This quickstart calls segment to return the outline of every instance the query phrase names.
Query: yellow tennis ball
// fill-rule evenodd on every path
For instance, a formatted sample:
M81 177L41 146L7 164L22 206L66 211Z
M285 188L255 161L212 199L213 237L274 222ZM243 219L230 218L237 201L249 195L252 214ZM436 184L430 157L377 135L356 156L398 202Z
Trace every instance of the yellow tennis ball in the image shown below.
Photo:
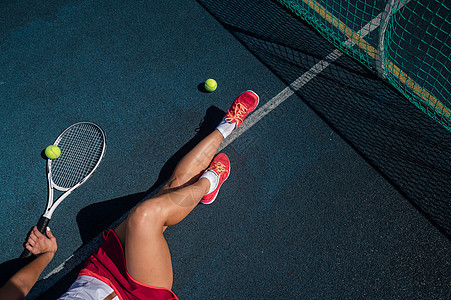
M45 150L45 155L50 159L55 159L59 157L61 153L61 152L60 148L54 145L49 145Z
M210 92L212 92L216 90L217 86L217 82L213 79L207 79L205 82L205 89Z

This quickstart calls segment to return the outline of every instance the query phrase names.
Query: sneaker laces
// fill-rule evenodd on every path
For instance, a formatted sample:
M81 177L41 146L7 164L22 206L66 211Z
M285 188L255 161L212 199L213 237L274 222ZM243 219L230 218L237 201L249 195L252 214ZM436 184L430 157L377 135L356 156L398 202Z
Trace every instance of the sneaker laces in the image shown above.
M216 162L212 163L209 169L215 172L220 176L222 173L227 172L226 168L224 164L220 162Z
M238 102L230 108L227 115L225 119L226 122L231 123L235 121L236 122L242 123L244 118L243 115L247 112L248 108L241 103Z

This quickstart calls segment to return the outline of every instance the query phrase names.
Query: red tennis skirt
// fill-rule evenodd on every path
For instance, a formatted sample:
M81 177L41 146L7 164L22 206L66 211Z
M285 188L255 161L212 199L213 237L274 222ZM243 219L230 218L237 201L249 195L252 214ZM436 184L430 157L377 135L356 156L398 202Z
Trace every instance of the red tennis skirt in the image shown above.
M137 281L130 276L126 269L124 249L113 229L103 233L103 242L99 249L89 257L79 275L86 275L94 277L109 285L115 292L121 300L166 299L178 299L174 293L168 289L146 285Z

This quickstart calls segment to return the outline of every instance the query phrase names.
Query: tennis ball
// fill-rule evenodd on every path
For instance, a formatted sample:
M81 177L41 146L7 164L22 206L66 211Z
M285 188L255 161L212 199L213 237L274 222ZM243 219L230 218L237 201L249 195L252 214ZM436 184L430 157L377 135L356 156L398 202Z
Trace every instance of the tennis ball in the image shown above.
M207 79L205 82L205 89L210 92L212 92L216 90L217 86L217 82L213 79Z
M55 159L59 157L61 153L61 152L60 148L54 145L49 145L45 150L45 155L50 159Z

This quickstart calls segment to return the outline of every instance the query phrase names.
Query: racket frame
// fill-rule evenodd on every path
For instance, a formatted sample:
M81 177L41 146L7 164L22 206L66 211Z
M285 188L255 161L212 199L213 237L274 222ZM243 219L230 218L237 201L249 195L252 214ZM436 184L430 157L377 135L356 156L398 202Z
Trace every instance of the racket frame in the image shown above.
M48 196L47 205L44 213L42 216L50 220L53 214L53 213L60 203L76 189L86 181L97 169L104 156L106 149L106 136L102 128L96 124L91 122L79 122L72 125L62 132L55 141L53 145L58 146L59 142L64 135L70 130L74 127L83 124L88 124L93 126L97 128L101 133L103 141L103 147L101 155L96 164L89 174L84 177L81 181L77 183L72 187L68 188L61 187L55 184L52 178L52 174L51 169L52 160L48 159L47 162L47 169L48 191ZM57 200L55 203L53 202L54 198L54 189L59 191L64 192Z

